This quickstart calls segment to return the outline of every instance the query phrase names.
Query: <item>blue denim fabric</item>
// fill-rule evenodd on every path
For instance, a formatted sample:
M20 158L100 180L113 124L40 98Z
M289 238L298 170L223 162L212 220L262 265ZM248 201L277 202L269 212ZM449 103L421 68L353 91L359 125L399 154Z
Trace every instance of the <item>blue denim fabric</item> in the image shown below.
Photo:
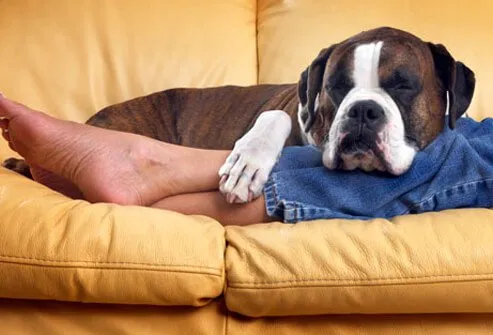
M398 177L382 173L366 173L362 171L332 171L325 168L322 163L322 155L319 150L311 146L285 148L264 189L267 214L289 223L308 220L336 218L356 219L389 218L400 215L467 207L493 207L493 119L485 119L481 123L469 118L462 118L457 121L456 130L447 129L422 151L417 154L411 168L404 174Z

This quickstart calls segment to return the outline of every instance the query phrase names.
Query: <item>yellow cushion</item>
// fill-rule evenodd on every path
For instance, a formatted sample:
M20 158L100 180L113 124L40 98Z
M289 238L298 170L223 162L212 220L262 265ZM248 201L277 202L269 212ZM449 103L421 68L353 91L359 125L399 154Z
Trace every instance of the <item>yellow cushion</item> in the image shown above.
M201 308L187 307L167 307L159 306L87 304L47 301L0 299L0 314L2 322L2 335L48 335L59 334L82 335L100 334L173 335L195 334L206 335L224 335L247 334L235 332L226 332L226 316L220 303L214 302ZM475 324L467 321L469 327ZM258 334L253 331L248 334Z
M136 304L173 305L202 305L221 294L224 284L224 229L219 223L204 217L191 217L156 209L106 204L90 204L84 201L71 200L36 183L0 167L0 202L1 208L0 231L0 297L13 298Z
M131 1L99 0L72 1L59 0L17 0L0 2L0 34L1 38L0 57L0 93L64 119L83 122L98 110L108 105L149 93L173 87L188 86L199 87L230 84L251 85L257 82L255 1L249 0L230 1L226 0L209 1L197 0L164 1L160 0ZM12 154L3 141L0 141L0 160Z
M184 307L141 306L86 304L46 301L33 301L0 299L0 314L2 322L2 334L12 335L27 334L43 335L64 334L77 335L100 334L191 335L287 335L354 334L377 335L414 334L459 334L490 335L493 328L493 318L487 314L455 314L399 315L331 315L286 317L250 318L227 312L221 302L215 302L201 308Z
M259 225L247 227L227 227L226 271L227 281L225 296L228 309L249 316L266 316L371 313L380 314L421 313L493 312L493 301L490 293L493 289L493 245L490 240L493 235L493 210L465 209L398 217L390 221L377 219L370 221L324 220L308 223Z
M310 0L289 1L273 0L258 0L258 12L259 83L280 83L297 81L301 72L315 57L321 49L364 30L380 26L391 26L409 31L428 41L443 43L457 60L461 60L476 73L477 85L474 100L469 110L469 114L479 119L493 115L492 103L493 91L493 64L491 60L493 52L493 24L491 13L493 13L493 2L489 0L451 1L447 2L424 0L394 0L356 1L332 0L328 1Z
M460 210L368 222L334 220L292 225L278 224L228 228L226 262L224 229L214 220L146 208L128 207L71 200L0 168L0 297L116 303L201 306L219 295L226 284L225 296L229 309L248 315L275 315L343 313L492 312L491 260L492 212L487 210ZM150 92L179 86L247 85L257 83L256 14L258 9L259 82L293 82L320 49L363 29L379 25L391 25L412 31L426 39L445 43L454 55L472 67L478 76L478 90L471 110L476 117L488 116L487 98L493 95L493 78L489 40L492 24L489 17L492 7L489 1L475 1L464 4L436 4L431 1L395 1L357 2L302 0L278 1L254 0L112 1L17 0L0 2L0 33L2 37L0 52L0 92L62 118L82 121L104 106ZM0 142L0 159L10 155L4 143ZM224 279L225 263L228 275L227 286Z

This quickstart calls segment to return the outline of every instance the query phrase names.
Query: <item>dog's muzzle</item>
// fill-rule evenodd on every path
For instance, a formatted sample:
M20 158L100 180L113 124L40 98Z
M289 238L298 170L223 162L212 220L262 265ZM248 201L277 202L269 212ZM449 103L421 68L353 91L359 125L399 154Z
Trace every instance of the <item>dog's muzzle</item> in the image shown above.
M365 171L385 171L395 175L399 175L407 171L411 164L417 151L414 147L406 142L404 125L398 107L390 97L381 91L369 92L355 92L352 97L342 103L337 113L328 135L328 139L324 146L323 161L325 166L331 169L341 169L348 170L361 169ZM359 99L354 98L359 94Z
M386 168L378 145L381 141L378 134L380 133L386 122L385 113L381 106L372 100L364 100L356 103L351 107L346 115L338 141L339 143L337 162L336 167L347 170L352 170L358 168L368 171L376 169L384 172Z

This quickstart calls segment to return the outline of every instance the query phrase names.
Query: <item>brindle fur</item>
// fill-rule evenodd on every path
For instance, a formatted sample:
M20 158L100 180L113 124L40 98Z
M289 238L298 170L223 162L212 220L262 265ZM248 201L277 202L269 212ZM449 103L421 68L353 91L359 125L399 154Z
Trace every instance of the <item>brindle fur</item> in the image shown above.
M200 89L171 89L136 98L125 102L106 107L87 120L86 124L103 128L138 134L166 142L191 147L211 149L232 149L236 140L246 133L263 110L282 109L291 115L292 119L293 129L286 145L301 145L302 141L297 119L298 102L296 84L286 84L284 85L260 85L248 87L230 86ZM28 166L24 160L10 158L2 164L7 168L24 175L32 179Z
M344 80L349 89L352 79L346 74L352 71L348 56L360 44L381 40L385 41L381 56L380 75L382 82L389 78L396 67L402 67L419 77L420 91L408 105L398 103L406 129L407 138L421 149L429 143L443 130L447 89L451 96L451 107L450 126L455 125L455 119L463 114L471 102L475 83L473 72L460 62L456 62L443 46L424 42L412 34L392 28L383 27L363 32L321 51L319 55L302 74L298 84L270 85L259 85L247 87L229 86L200 89L170 89L107 107L92 116L86 123L98 127L139 134L170 143L192 147L212 149L232 149L236 141L247 132L261 113L268 110L281 109L291 115L293 130L285 145L303 145L302 134L297 118L298 106L300 100L304 107L301 112L301 117L310 130L316 145L325 140L334 119L337 108L337 98L330 88L331 80L346 72ZM9 159L3 165L25 175L30 176L28 165L23 160ZM318 111L314 110L314 101L320 92Z
M223 87L199 89L171 89L141 97L105 108L89 119L86 123L94 126L144 135L164 142L193 147L211 149L231 149L237 139L244 135L263 111L274 109L281 109L290 114L293 120L293 125L297 125L296 117L297 107L296 84L286 85L262 85L247 87L227 86ZM290 145L301 144L300 131L294 130L288 141Z

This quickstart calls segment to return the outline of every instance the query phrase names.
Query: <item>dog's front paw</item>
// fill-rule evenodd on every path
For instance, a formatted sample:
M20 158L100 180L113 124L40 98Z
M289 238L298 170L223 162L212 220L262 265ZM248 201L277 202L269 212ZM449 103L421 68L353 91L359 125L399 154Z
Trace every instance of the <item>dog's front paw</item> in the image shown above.
M279 154L280 150L272 146L266 145L265 141L248 141L242 142L241 140L236 144L234 149L227 159L224 165L220 168L219 173L221 178L219 188L220 192L225 196L227 202L232 203L240 203L249 202L261 195L263 188L276 161Z
M280 154L286 140L291 130L291 117L282 110L272 110L261 113L251 130L236 142L233 150L219 171L220 179L219 189L229 203L236 203L249 202L261 195L265 183Z

